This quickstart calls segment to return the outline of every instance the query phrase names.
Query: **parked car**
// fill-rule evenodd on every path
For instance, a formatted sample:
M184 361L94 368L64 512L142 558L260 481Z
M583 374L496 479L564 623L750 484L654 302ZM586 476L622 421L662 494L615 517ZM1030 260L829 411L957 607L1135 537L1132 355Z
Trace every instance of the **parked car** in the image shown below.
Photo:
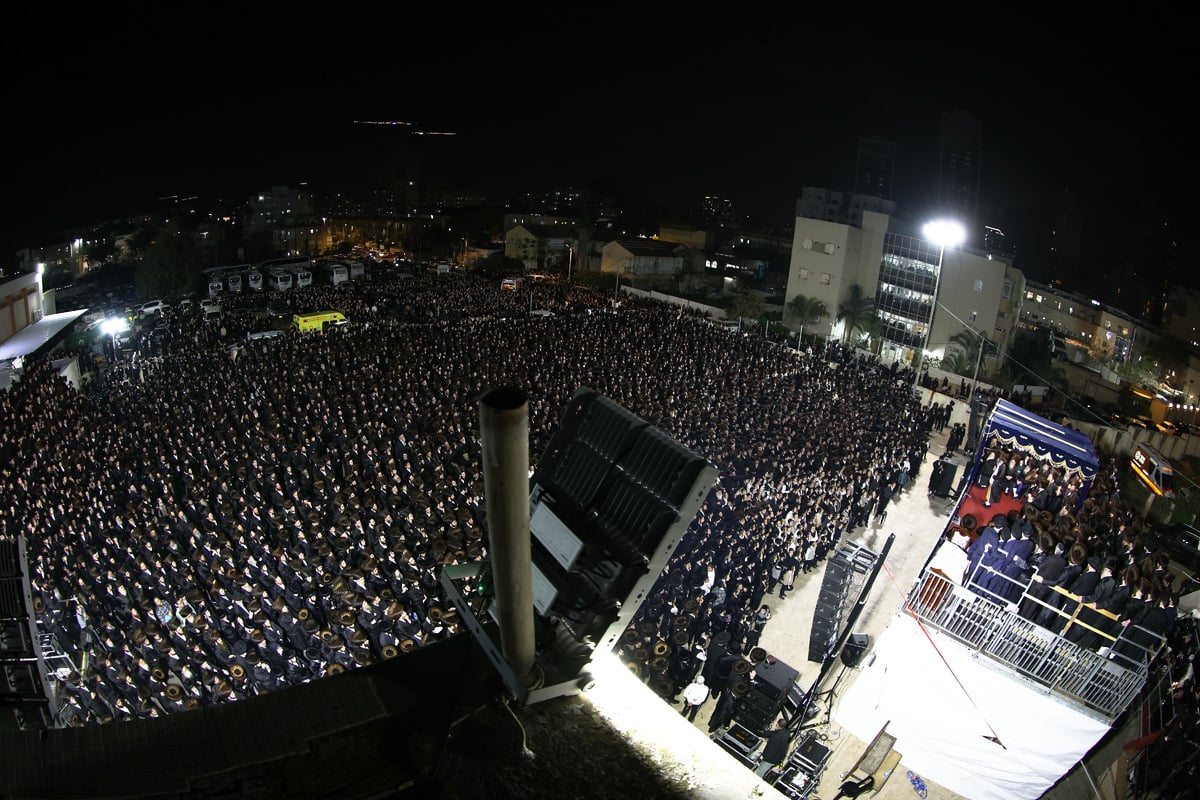
M286 319L289 323L293 315L291 308L285 302L279 301L273 301L267 305L266 312L268 318L275 319Z
M166 303L162 300L156 300L143 304L140 308L138 313L142 316L148 316L154 314L160 314L166 307Z
M1173 562L1189 572L1195 578L1200 578L1200 529L1186 523L1173 523L1155 526L1153 530L1153 545L1167 551Z

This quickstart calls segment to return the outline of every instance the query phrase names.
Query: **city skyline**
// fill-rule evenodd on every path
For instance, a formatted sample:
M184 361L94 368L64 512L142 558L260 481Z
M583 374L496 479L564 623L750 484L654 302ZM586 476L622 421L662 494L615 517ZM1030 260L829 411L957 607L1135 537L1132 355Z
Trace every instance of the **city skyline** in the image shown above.
M737 213L789 222L804 186L850 190L859 138L881 137L897 144L896 200L905 214L921 214L932 202L936 179L938 125L943 112L964 111L979 120L982 130L981 223L1005 230L1021 261L1045 259L1056 206L1066 197L1090 212L1083 240L1098 239L1119 259L1142 258L1139 270L1152 274L1158 257L1130 245L1172 211L1188 183L1169 167L1182 146L1181 112L1165 104L1121 105L1120 89L1165 66L1143 56L1137 67L1080 58L1078 49L1021 53L1021 59L975 58L936 73L925 60L865 44L850 50L828 42L798 46L784 35L734 32L725 34L721 57L684 58L670 48L648 47L635 59L579 61L568 68L547 69L545 53L502 49L505 76L482 88L476 76L437 68L438 41L392 53L364 52L348 63L289 64L285 77L277 68L257 67L217 78L204 61L166 71L174 88L128 97L117 90L114 68L47 81L21 97L32 125L19 126L12 167L14 206L0 234L8 249L46 244L40 237L151 207L156 197L199 194L238 202L273 185L321 184L354 159L362 131L355 120L390 119L413 123L411 130L455 132L453 137L423 139L428 180L499 195L599 186L634 187L648 200L676 210L694 209L707 194L730 199ZM598 53L603 36L572 37L575 52ZM66 108L74 123L52 122ZM493 61L498 53L483 51L480 61Z

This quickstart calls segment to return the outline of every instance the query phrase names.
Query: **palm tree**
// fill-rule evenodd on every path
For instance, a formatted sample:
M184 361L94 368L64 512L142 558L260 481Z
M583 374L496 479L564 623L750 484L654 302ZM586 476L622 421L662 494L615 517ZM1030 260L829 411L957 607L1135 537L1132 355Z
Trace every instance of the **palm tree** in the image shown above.
M940 368L946 371L965 376L969 374L973 368L974 362L968 360L964 354L957 350L951 350L941 361Z
M880 345L884 337L885 331L882 321L877 317L872 317L855 327L854 332L859 338L858 344L878 355L880 351Z
M874 298L865 296L861 287L857 284L851 284L848 299L839 305L836 320L844 323L843 336L843 341L849 340L855 331L865 332L870 322L876 318Z
M802 341L805 324L818 322L829 312L824 301L801 294L796 296L787 304L787 308L800 323L799 337Z
M984 344L984 336L973 329L964 329L950 337L948 345L955 349L954 355L959 357L957 361L966 366L967 370L973 370L975 365L979 362ZM960 374L966 374L957 370L950 370Z

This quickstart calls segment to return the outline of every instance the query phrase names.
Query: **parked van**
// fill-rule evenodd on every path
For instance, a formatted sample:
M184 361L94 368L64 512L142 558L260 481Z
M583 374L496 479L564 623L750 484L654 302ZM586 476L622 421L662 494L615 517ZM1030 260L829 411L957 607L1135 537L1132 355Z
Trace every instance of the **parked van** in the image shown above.
M1152 448L1144 444L1138 444L1131 457L1130 466L1134 473L1153 493L1170 499L1175 497L1174 480L1174 471L1169 461Z
M341 312L330 310L314 312L304 314L297 314L293 316L293 328L299 332L324 331L328 325L342 325L347 323L347 319Z

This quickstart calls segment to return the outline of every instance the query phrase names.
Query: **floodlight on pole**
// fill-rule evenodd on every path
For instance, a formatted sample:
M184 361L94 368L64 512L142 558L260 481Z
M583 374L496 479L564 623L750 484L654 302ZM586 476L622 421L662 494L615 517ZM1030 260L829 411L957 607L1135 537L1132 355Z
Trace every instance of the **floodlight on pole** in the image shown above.
M109 335L112 341L113 351L113 357L115 360L118 354L117 350L116 339L117 334L124 332L129 330L129 324L127 319L120 317L111 317L105 319L101 324L101 330L103 334Z
M936 312L944 254L947 247L953 248L965 241L966 232L961 223L948 219L940 219L928 222L923 226L922 233L926 240L938 245L939 253L930 314L926 326L921 348L918 354L918 360L914 366L913 386L915 386L919 378L921 364L924 359L932 331L933 320Z

